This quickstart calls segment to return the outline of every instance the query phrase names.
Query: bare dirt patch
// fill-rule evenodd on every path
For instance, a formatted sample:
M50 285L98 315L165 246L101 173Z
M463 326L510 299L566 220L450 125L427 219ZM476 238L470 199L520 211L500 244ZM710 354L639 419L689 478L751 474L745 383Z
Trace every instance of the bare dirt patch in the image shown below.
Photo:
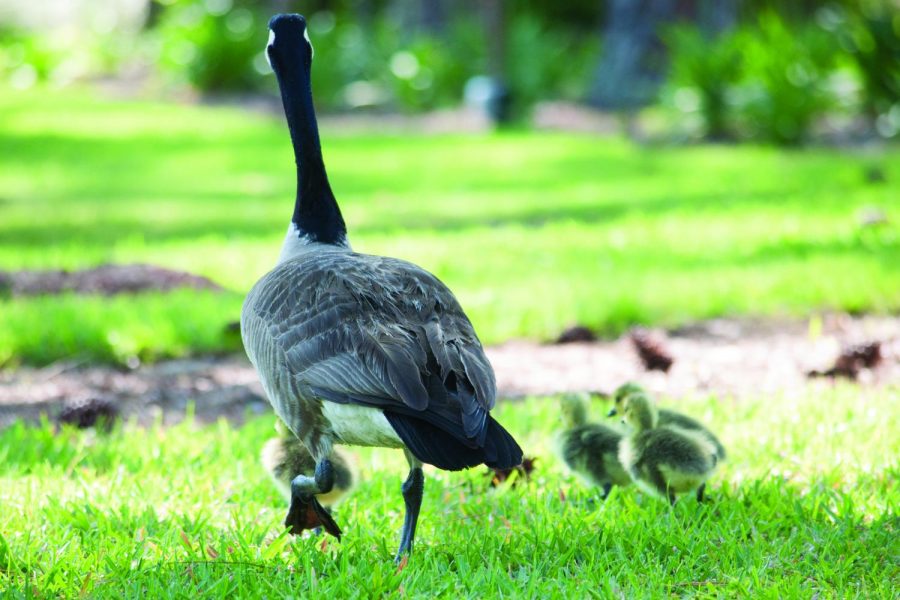
M108 264L84 270L70 271L63 270L23 271L0 271L0 295L19 296L28 296L68 293L111 295L152 291L169 291L176 288L187 288L219 291L223 289L208 278L188 273L151 265L140 264L122 265Z
M883 359L878 367L860 372L858 383L862 387L900 386L900 317L853 317L837 315L823 317L819 326L811 327L808 321L772 321L724 320L708 321L667 333L666 345L674 360L668 373L644 370L627 335L618 340L549 345L517 340L486 349L495 370L501 398L556 394L569 391L611 391L626 380L636 380L656 392L673 398L703 393L740 398L771 394L796 393L810 387L834 385L831 378L807 378L808 371L830 368L844 346L872 340L880 341ZM240 424L246 416L270 411L251 365L242 355L168 361L127 370L104 366L62 363L39 369L29 368L0 372L0 428L20 419L38 423L42 414L53 420L68 405L83 403L93 398L116 404L122 417L147 425L158 419L167 424L182 420L191 405L198 421L207 422L223 417Z

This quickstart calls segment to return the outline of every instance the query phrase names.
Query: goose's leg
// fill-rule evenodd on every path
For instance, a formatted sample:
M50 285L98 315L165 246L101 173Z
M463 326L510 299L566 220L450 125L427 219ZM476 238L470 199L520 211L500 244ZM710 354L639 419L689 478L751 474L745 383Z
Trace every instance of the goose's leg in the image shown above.
M405 505L405 515L400 545L395 561L399 562L403 555L411 553L424 490L424 477L420 462L407 451L406 454L410 469L408 477L401 487Z
M319 525L327 532L340 539L341 535L341 530L326 509L320 504L315 495L330 492L334 485L334 471L329 459L323 458L317 462L314 477L301 474L294 478L291 483L291 504L284 524L292 534L298 534L304 529L313 529Z

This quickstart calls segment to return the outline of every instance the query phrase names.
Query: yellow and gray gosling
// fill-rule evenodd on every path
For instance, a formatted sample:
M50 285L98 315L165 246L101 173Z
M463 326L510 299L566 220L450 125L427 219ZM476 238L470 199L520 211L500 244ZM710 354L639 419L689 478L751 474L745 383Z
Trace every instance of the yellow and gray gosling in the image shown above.
M719 463L726 458L726 450L718 438L705 426L691 417L675 411L664 409L658 409L659 426L669 426L699 433L705 437L715 448L716 459ZM620 386L614 393L614 407L609 411L608 416L621 414L625 398L632 393L646 394L645 390L635 382L629 382Z
M634 431L622 440L619 451L619 460L637 484L648 491L657 493L666 498L674 505L677 495L695 490L698 502L702 502L706 481L716 467L715 447L702 434L670 426L658 426L658 412L651 398L644 393L632 393L625 397L622 411L623 419Z
M263 446L260 457L263 466L270 475L283 496L290 501L291 497L291 483L299 474L313 476L316 469L316 462L305 446L290 432L278 427L279 436L269 439ZM330 492L315 496L321 504L328 511L344 497L353 487L355 476L354 470L349 460L334 448L329 458L334 470L334 485ZM286 523L293 534L298 534L304 529L316 529L323 525L315 511L309 510Z
M601 424L587 422L587 398L582 395L566 394L561 399L561 407L564 430L559 433L556 440L558 453L568 468L587 482L601 487L603 500L609 495L613 485L626 486L631 483L631 479L618 460L619 445L623 436L621 432Z

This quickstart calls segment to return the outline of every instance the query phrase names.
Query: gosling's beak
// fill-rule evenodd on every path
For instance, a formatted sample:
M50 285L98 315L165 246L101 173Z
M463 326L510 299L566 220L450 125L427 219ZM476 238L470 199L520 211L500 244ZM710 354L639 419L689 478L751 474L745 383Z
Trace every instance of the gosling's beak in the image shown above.
M614 407L610 409L611 410L607 413L607 417L611 417L616 415L617 413L617 411L615 407Z

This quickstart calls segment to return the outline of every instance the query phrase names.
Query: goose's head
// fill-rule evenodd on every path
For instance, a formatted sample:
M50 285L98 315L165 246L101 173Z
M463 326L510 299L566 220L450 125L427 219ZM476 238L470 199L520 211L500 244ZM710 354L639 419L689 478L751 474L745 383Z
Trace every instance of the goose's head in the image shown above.
M654 402L646 393L640 392L628 394L622 402L622 422L631 427L634 431L638 432L654 428L658 422L658 412Z
M276 74L283 73L286 67L299 57L303 65L307 70L310 68L314 53L309 37L305 18L298 14L278 14L269 21L269 38L266 50L266 57L270 65Z
M563 395L560 400L560 405L562 420L565 427L569 428L584 424L587 420L587 405L588 403L586 395L582 394L569 393Z
M629 395L637 393L642 395L646 391L638 384L634 382L627 382L616 389L613 396L614 404L607 416L613 416L617 414L621 414L624 407L625 400Z

